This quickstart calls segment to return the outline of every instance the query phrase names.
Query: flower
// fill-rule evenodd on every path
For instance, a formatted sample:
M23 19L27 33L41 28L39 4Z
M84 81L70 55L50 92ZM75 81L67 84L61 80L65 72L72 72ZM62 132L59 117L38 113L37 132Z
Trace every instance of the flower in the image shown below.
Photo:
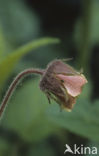
M82 90L82 88L87 82L87 81L84 75L80 73L75 70L70 66L67 64L66 64L61 60L54 60L54 61L50 63L44 73L40 82L40 87L42 91L44 91L48 98L48 99L50 103L50 98L54 99L61 107L67 109L69 111L71 110L76 102L76 100L77 96L81 94Z

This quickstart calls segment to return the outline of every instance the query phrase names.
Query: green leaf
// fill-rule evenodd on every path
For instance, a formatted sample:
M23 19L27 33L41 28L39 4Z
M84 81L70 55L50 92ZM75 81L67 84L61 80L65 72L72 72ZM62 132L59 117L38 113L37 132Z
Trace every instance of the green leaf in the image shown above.
M1 123L3 127L16 132L20 137L27 141L31 142L31 141L35 142L39 141L56 132L60 130L60 128L59 128L50 122L45 113L48 106L49 106L48 101L44 94L42 93L38 87L38 84L39 82L35 80L35 82L33 79L33 82L27 82L27 83L22 85L22 87L18 90L13 98L9 103Z
M3 33L1 29L1 26L0 28L0 59L1 61L4 51L5 53L6 45Z
M35 41L33 41L19 48L11 53L5 58L0 62L0 86L3 85L3 84L7 79L13 70L15 66L21 58L29 52L29 51L34 50L41 47L42 46L46 45L51 44L59 43L59 39L53 38L41 38L43 39L39 39Z
M12 148L10 147L12 147L10 143L7 142L9 141L7 141L1 137L0 138L0 156L11 155Z
M56 156L56 154L54 148L52 148L50 144L47 143L49 142L43 142L45 141L41 142L39 143L41 144L37 144L37 145L32 147L29 152L28 156Z
M59 126L68 129L70 131L80 135L87 138L97 141L99 141L99 101L96 102L91 104L87 99L78 99L76 104L72 112L68 112L64 111L60 112L59 109L58 105L51 106L47 113L49 117L49 119Z
M8 42L14 46L14 45L19 44L19 45L23 43L28 41L30 38L34 39L38 37L40 34L41 25L40 20L38 15L34 10L34 8L31 12L31 9L29 9L28 5L24 4L24 1L16 0L10 0L10 4L8 1L4 0L2 1L0 1L0 21L2 24L5 35L8 40ZM5 13L2 13L3 12ZM19 23L21 24L18 24Z

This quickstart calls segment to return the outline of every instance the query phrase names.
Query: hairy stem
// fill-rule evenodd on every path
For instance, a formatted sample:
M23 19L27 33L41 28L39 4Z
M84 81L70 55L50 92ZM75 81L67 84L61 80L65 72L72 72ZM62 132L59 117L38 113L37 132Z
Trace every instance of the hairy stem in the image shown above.
M31 69L27 69L18 74L13 81L8 89L8 90L5 95L0 107L0 117L2 117L4 111L10 98L14 91L16 87L19 83L21 79L30 74L38 74L43 75L44 71L44 70L29 68Z

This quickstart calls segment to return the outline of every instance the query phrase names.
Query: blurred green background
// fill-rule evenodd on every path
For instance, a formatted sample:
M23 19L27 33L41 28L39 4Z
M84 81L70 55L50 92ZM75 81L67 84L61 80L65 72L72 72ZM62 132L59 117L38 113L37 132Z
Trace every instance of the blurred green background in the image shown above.
M93 0L44 0L40 1L36 0L0 0L0 97L1 101L8 87L16 75L22 70L30 67L39 68L46 68L46 65L53 59L73 58L74 59L68 63L78 70L83 69L89 83L84 87L83 92L78 99L76 105L71 113L64 111L60 112L59 106L53 100L50 106L44 94L39 90L39 82L40 78L36 76L29 76L22 81L17 88L8 105L4 115L0 123L0 156L64 156L65 144L69 144L72 148L74 144L88 146L95 146L99 151L99 74L98 70L99 64L99 0ZM71 156L68 152L66 155Z

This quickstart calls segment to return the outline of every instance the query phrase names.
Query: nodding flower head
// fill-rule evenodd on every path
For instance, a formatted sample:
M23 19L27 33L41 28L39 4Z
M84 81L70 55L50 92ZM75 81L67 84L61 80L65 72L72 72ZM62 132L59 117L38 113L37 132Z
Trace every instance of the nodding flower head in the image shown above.
M79 94L81 94L82 90L82 88L87 82L87 81L83 74L80 73L75 70L70 66L67 64L66 64L61 60L54 60L54 61L50 63L44 73L40 82L40 87L42 91L44 91L48 98L48 99L50 103L50 98L54 99L61 107L67 109L69 111L71 110L76 102L76 99Z

